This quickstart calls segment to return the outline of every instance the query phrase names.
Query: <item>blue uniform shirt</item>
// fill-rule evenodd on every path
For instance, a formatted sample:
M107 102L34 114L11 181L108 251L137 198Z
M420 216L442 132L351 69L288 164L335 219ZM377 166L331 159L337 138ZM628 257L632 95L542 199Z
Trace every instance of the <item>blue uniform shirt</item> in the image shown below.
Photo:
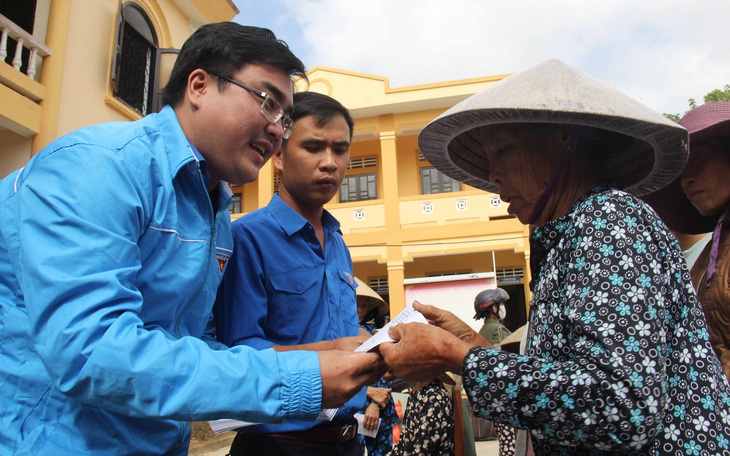
M339 230L339 222L325 210L322 217L325 237L325 252L323 252L312 225L302 216L275 195L266 207L253 212L233 222L234 252L219 290L215 306L216 327L218 340L230 346L243 344L262 349L277 345L296 345L359 335L355 286L350 255ZM366 404L364 389L338 411L335 421L349 419ZM289 423L279 425L246 428L246 432L281 432L311 428L315 423Z
M229 417L246 421L315 419L321 407L321 375L316 354L309 352L274 353L241 346L228 349L205 335L218 285L233 247L227 206L231 200L227 185L220 182L215 212L196 161L173 109L169 106L138 121L104 124L82 129L56 140L33 157L25 167L0 181L0 411L0 454L108 455L117 454L187 454L190 431L186 422Z

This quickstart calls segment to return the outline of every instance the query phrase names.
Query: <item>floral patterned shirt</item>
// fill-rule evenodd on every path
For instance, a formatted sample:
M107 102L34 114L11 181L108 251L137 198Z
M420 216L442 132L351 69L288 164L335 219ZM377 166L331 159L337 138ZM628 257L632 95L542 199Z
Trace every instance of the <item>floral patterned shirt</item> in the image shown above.
M455 452L454 435L453 403L448 391L440 381L432 381L412 393L408 401L401 426L402 430L399 441L394 446L390 456L453 456Z
M480 416L530 430L536 455L600 455L621 452L636 455L730 455L730 388L710 345L706 323L678 244L653 211L640 200L620 190L599 186L579 199L568 214L533 231L531 238L533 292L526 352L523 356L477 346L468 353L463 365L464 381L473 411Z

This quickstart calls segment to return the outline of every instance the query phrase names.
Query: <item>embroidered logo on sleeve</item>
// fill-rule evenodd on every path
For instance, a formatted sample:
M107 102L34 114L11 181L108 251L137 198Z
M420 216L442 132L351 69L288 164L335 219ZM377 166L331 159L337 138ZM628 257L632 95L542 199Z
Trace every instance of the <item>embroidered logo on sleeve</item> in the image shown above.
M219 272L222 274L224 270L226 265L230 258L230 254L223 252L216 252L215 256L219 266Z

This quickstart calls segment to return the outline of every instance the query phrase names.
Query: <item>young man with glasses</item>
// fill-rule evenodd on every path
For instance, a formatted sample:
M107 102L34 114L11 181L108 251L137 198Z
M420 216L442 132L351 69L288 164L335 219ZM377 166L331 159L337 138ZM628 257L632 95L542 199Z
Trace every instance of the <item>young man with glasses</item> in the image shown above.
M304 76L304 65L269 30L228 23L202 25L184 44L163 94L164 110L135 122L106 124L85 128L57 140L35 155L26 166L0 181L0 384L0 454L63 454L86 455L125 454L187 455L190 431L186 421L231 418L248 421L308 420L316 418L323 407L337 407L384 372L376 354L257 351L245 346L229 348L212 338L211 313L214 297L233 246L227 208L232 198L227 182L242 184L256 179L259 169L279 148L283 137L291 132L285 112L292 109L292 76ZM225 75L263 93L246 93L213 74Z
M272 159L282 178L278 195L274 195L268 205L233 222L234 253L220 288L214 309L218 339L228 345L244 344L259 349L273 349L281 353L297 349L316 350L340 349L352 351L368 338L359 328L355 289L350 253L343 240L339 223L323 206L337 194L348 166L354 122L348 110L333 98L313 92L294 94L294 107L290 115L297 127ZM332 421L289 421L285 423L242 428L231 446L231 456L254 455L343 455L362 456L363 448L356 436L357 426L352 416L363 409L367 401L364 387L358 394L340 408Z

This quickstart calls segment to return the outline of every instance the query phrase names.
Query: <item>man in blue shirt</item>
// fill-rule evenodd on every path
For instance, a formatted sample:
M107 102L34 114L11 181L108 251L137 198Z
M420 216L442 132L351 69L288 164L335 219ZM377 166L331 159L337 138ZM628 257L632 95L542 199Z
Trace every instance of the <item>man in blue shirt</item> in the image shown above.
M227 348L206 333L217 288L233 247L228 206L232 198L227 182L241 184L256 179L259 170L291 132L292 76L305 76L303 63L270 30L230 23L202 25L183 45L163 94L164 110L135 122L110 123L82 129L57 140L36 154L25 167L0 181L0 410L0 454L50 455L187 454L190 430L186 422L223 418L256 421L316 419L322 407L337 407L380 375L377 355L345 352L291 352L259 351L246 347Z
M347 109L334 99L314 92L295 93L291 116L297 127L271 160L282 175L279 191L266 206L233 222L234 252L220 288L215 308L218 340L230 346L244 344L260 349L272 348L281 352L296 349L321 350L331 349L354 350L369 337L359 330L354 279L352 273L352 261L339 229L339 222L323 208L338 192L347 168L354 122ZM363 455L362 447L355 435L354 413L359 412L367 402L364 388L340 409L332 422L291 422L243 428L231 447L231 455Z

